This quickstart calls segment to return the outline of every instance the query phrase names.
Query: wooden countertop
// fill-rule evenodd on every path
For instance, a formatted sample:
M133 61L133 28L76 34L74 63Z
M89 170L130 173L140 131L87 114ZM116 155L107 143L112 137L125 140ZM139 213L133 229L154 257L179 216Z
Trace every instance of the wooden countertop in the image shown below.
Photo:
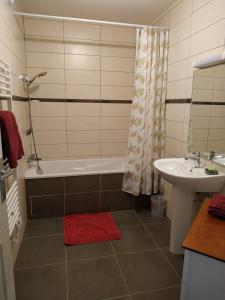
M214 217L208 213L208 209L209 199L206 199L203 204L192 225L183 243L183 247L190 250L200 253L225 262L225 220L221 220Z

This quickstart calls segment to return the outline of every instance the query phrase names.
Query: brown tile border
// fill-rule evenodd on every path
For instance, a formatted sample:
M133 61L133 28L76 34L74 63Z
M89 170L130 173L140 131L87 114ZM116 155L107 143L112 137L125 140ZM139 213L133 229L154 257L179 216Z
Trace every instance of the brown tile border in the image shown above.
M210 102L204 101L206 102L197 101L193 101L192 104L195 105L219 105L224 106L225 104L225 102Z
M184 98L182 99L166 99L166 104L182 104L186 103L184 104L188 103L192 103L191 102L192 99L190 98Z
M31 98L31 100L37 100L41 102L56 102L75 103L107 103L126 104L131 104L132 102L132 100L119 100L101 99L85 99L67 98L69 99L63 98L42 98L34 97L36 98ZM12 98L15 101L28 101L28 98L26 97L19 96L13 95ZM0 100L7 100L7 98L1 97L0 96Z

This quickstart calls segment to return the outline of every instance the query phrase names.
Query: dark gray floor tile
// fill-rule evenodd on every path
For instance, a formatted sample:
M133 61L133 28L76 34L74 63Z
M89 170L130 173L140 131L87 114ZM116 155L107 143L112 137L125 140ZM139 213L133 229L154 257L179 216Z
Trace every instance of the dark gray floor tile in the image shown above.
M28 237L40 236L56 234L63 234L63 219L61 218L48 218L44 219L28 220L24 236L25 238Z
M169 246L170 242L170 222L165 222L161 223L157 223L147 224L146 226L152 235L154 239L157 243L159 247L165 247Z
M114 258L109 257L107 258L93 259L81 261L77 261L72 263L68 263L68 272L69 294L69 300L93 300L106 299L112 297L117 297L122 296L127 294L125 286L119 270Z
M113 255L113 251L111 246L109 242L98 242L100 243L95 243L82 245L68 246L66 247L67 253L67 260L69 261L73 261L79 259L91 258L105 256Z
M24 269L15 271L16 300L20 300L67 300L66 281L66 265L64 264L55 265L42 267Z
M180 298L180 288L176 287L174 288L170 288L158 291L144 293L142 294L132 296L132 300L179 300Z
M168 221L170 220L166 217L155 217L151 216L151 214L150 210L141 210L143 211L138 211L136 212L142 223L146 224L148 223L161 222Z
M159 250L140 252L132 254L120 254L117 256L121 267L127 281L131 293L135 293L147 290L156 289L175 285L179 283L179 279L177 277L175 273L168 264L165 259L162 255Z
M151 249L155 248L156 247L153 241L150 237L148 233L142 225L137 225L139 226L122 227L120 228L121 236L121 240L118 240L112 241L113 245L114 248L116 253L123 253L142 250Z
M135 212L131 210L132 211L120 211L112 212L112 215L115 222L118 227L123 226L136 225L140 224L140 222Z
M26 267L31 266L36 266L40 265L57 263L65 261L65 249L63 236L57 235L57 236L29 238L23 240L18 256L16 263L16 268Z
M174 254L169 251L169 248L165 248L164 250L163 248L163 252L166 256L169 261L175 269L180 276L182 276L183 268L183 264L184 256L182 255Z

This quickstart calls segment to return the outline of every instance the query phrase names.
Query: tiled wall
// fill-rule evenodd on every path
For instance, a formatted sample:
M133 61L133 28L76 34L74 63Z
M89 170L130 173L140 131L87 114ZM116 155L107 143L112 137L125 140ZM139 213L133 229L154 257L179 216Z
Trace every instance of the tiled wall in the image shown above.
M127 143L130 109L130 101L132 97L135 48L135 30L127 28L70 22L38 20L34 19L25 19L27 70L29 76L41 71L47 71L48 75L38 80L32 91L32 98L51 98L46 102L32 102L32 114L39 155L46 159L67 159L91 157L120 156L125 155ZM98 103L94 100L104 100L104 103ZM72 102L75 99L80 99L79 103ZM56 99L61 99L61 102L56 102Z
M225 0L183 0L177 2L176 6L158 20L155 25L168 27L170 30L169 53L168 79L167 88L167 99L184 99L191 98L192 94L192 89L193 73L192 62L198 58L207 56L208 54L221 52L224 43L225 31ZM187 149L187 125L189 121L190 104L167 104L167 128L166 151L166 156L170 156L183 157ZM168 209L168 215L171 216L171 186L165 185L165 195L169 202Z
M18 80L18 75L26 72L25 47L24 43L23 18L17 18L12 14L14 10L20 10L19 1L16 1L16 6L11 6L7 0L1 0L0 3L0 57L7 62L11 63L12 81L12 93L17 96L25 96L23 86L20 80ZM29 138L25 134L25 130L27 127L27 123L26 104L22 102L13 101L14 112L16 117L25 152L29 154ZM21 240L24 227L26 220L26 204L24 188L24 180L23 180L25 168L26 167L25 158L19 162L18 174L19 176L20 201L20 205L22 216L23 222L23 226L18 244L14 244L13 253L15 259L16 257L18 248Z

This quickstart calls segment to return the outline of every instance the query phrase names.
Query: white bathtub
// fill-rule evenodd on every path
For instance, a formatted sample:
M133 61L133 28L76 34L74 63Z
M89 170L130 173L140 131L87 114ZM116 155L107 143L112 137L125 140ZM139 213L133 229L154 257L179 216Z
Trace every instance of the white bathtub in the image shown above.
M43 171L43 175L36 174L36 163L33 163L27 170L25 177L27 179L43 178L60 177L72 176L87 175L104 174L123 173L125 166L125 158L101 158L97 159L93 159L71 160L44 161L40 161L40 165Z

